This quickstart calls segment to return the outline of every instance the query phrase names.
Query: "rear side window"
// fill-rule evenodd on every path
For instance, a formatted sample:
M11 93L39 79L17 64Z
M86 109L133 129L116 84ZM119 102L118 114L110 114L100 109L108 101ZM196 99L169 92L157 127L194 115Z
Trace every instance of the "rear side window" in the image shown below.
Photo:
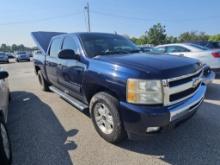
M50 48L50 52L49 55L53 57L57 57L61 47L62 38L56 38L54 39L53 40Z
M166 53L170 53L181 52L190 52L190 50L186 48L179 46L167 46L166 49Z
M69 37L65 37L64 40L62 49L69 49L74 50L75 54L77 51L77 46L75 40L73 38L68 36Z

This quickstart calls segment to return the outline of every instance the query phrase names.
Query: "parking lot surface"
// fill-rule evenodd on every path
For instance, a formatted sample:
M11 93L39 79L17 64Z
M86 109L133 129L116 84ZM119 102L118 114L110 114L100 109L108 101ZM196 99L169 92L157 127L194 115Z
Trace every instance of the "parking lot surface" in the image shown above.
M55 94L51 92L45 92L41 91L37 78L34 73L33 65L31 62L15 63L13 61L9 64L1 64L2 67L9 71L10 76L9 80L12 97L9 109L8 127L12 145L13 161L13 165L66 165L77 164L88 165L106 165L117 164L121 165L144 164L220 164L220 79L215 80L213 84L209 85L206 98L200 109L192 118L175 129L166 132L145 137L140 140L127 140L118 145L113 145L106 142L97 134L88 116L79 111Z

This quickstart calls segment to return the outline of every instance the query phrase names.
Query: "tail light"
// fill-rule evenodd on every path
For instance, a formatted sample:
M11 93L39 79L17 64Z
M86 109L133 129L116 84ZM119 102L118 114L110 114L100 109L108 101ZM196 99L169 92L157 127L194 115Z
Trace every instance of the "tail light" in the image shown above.
M220 58L220 52L214 52L213 51L212 56L216 58Z

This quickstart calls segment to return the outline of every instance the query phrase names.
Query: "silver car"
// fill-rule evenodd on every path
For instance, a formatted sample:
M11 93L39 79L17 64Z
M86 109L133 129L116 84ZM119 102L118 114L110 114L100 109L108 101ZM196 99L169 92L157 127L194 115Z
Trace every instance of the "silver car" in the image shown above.
M0 164L8 165L11 164L12 155L11 152L11 148L8 134L7 130L6 125L8 114L8 106L10 98L8 83L7 79L8 75L8 73L2 69L0 67Z
M9 63L9 59L7 54L3 52L0 52L0 62L4 62Z

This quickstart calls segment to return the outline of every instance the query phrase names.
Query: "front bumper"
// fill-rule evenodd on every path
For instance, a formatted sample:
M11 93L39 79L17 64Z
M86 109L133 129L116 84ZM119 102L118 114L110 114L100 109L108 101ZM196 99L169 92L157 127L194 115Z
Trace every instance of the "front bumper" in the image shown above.
M6 58L2 58L1 57L0 62L8 62L8 59Z
M158 127L163 128L168 126L171 124L179 122L188 118L194 113L202 102L204 98L206 90L206 85L202 84L197 91L193 96L183 101L173 105L169 106L154 106L138 105L130 104L126 102L120 102L120 108L122 117L126 131L130 133L141 134L145 134L148 127Z

